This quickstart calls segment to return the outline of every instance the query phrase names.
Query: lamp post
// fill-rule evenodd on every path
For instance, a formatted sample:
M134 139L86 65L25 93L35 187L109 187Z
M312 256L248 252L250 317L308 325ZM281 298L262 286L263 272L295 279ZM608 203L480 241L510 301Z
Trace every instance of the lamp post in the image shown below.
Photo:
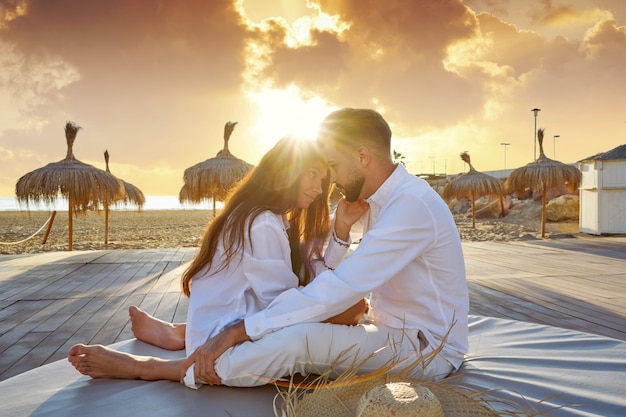
M509 144L511 143L505 143L503 142L499 144L503 146L504 146L504 169L506 169L506 154L507 146L511 145Z
M560 138L560 135L554 135L553 138L553 159L556 160L556 147L555 142L556 144L556 138Z
M534 114L534 156L533 161L536 160L536 151L537 133L537 115L540 110L541 112L541 109L537 108L535 108L531 110Z

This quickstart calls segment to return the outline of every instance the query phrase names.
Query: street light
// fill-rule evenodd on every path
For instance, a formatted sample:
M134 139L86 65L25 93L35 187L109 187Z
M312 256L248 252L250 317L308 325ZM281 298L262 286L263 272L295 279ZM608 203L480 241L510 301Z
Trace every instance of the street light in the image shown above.
M506 154L507 146L511 145L509 144L511 143L505 143L503 142L499 144L503 146L504 146L504 169L506 169Z
M537 108L535 108L530 111L534 112L534 156L533 160L536 160L536 151L537 133L537 115L540 110L541 112L541 109Z
M556 144L556 138L560 138L560 135L554 135L553 138L553 159L556 160L556 147L555 142Z

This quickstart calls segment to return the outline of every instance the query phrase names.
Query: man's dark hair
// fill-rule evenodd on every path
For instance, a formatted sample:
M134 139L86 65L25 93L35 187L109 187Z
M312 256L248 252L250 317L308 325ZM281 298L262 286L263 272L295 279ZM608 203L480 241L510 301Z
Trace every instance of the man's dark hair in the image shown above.
M318 134L318 139L323 141L330 140L336 144L344 146L350 149L354 149L360 146L370 146L389 152L390 147L391 133L390 127L380 114L374 110L366 109L360 109L344 108L331 113L322 121Z

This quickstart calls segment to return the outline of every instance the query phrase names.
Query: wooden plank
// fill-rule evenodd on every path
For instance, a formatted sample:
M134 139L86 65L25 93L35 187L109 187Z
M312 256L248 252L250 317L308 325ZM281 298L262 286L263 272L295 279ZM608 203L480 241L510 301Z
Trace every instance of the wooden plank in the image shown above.
M123 330L129 319L127 307L133 304L138 304L144 296L138 295L125 296L122 295L111 298L112 303L106 321L103 321L99 330L89 342L92 344L103 344L105 345L114 343L119 335Z
M511 281L505 283L501 280L496 282L490 283L483 281L482 284L509 294L514 294L539 306L543 306L552 310L557 311L570 316L583 316L588 322L614 328L620 328L626 333L626 321L621 314L617 314L604 306L596 305L585 300L537 286L528 282L523 282Z
M48 334L41 332L28 332L21 337L18 342L12 345L2 353L0 361L0 381L41 365L39 358L30 356L31 350L42 342Z
M152 250L120 250L48 253L34 255L0 256L0 380L27 369L65 357L70 346L76 343L99 343L108 344L131 337L128 307L133 303L164 320L182 322L186 320L188 299L180 293L180 276L197 251L194 247ZM626 280L623 272L626 268L626 237L604 239L572 239L518 242L463 242L467 272L471 313L558 326L626 340Z

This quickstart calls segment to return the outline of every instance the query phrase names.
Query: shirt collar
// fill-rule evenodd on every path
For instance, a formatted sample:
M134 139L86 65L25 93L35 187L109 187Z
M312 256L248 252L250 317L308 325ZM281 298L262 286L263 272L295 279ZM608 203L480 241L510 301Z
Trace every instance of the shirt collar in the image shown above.
M397 166L391 174L372 195L365 200L370 204L370 208L373 205L378 207L382 207L382 206L390 197L394 190L397 186L408 173L405 168L402 164L398 164Z
M371 228L377 221L383 206L389 199L394 191L405 176L409 175L405 167L399 163L392 173L374 193L366 200L369 204L369 214L364 227L365 232Z

